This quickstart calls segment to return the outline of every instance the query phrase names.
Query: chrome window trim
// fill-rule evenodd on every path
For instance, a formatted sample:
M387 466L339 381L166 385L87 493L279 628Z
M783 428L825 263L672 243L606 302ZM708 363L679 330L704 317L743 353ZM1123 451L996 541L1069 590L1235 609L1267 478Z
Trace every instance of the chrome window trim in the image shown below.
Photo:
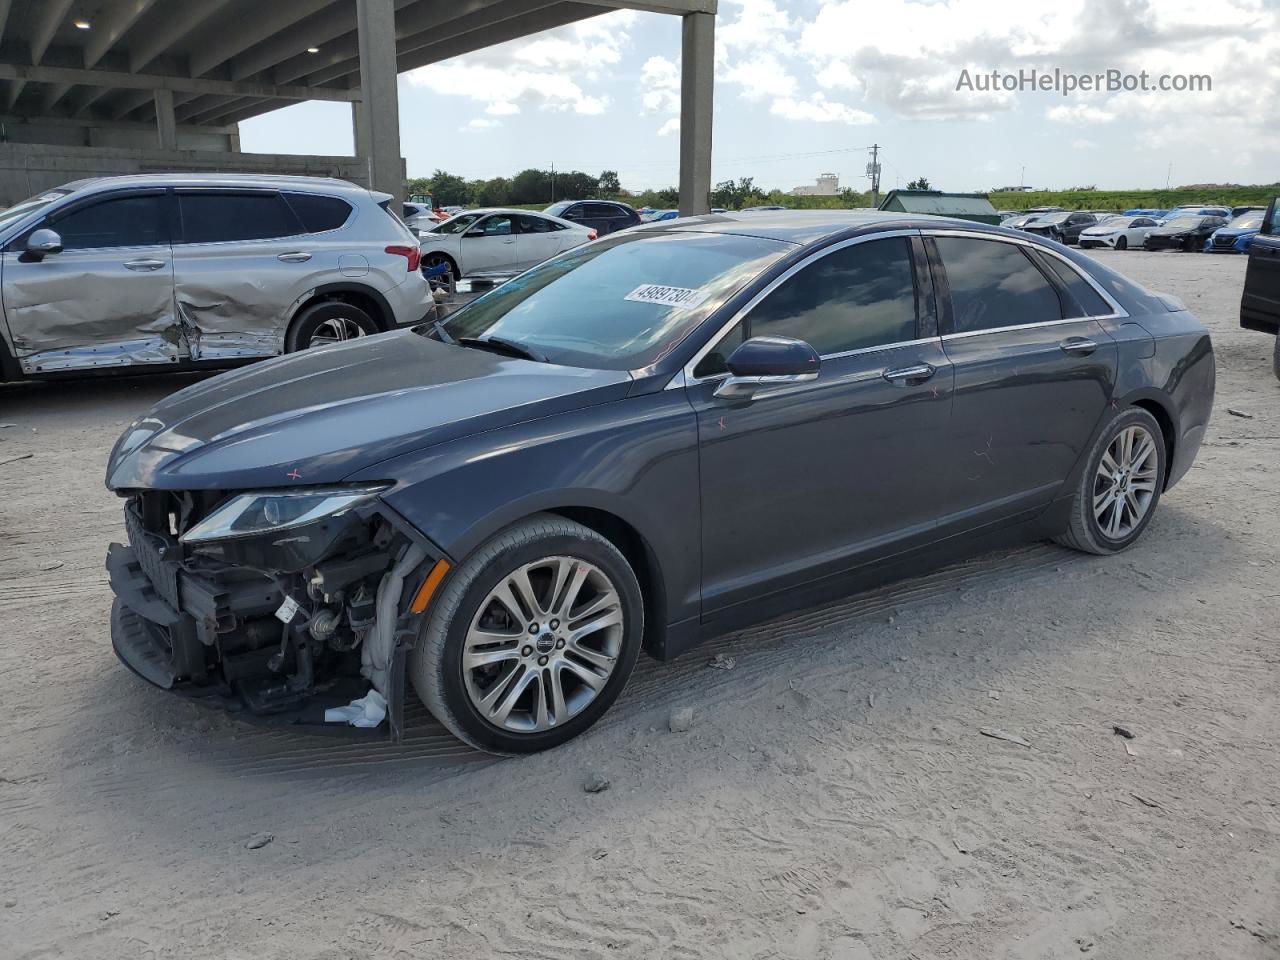
M801 270L830 254L854 245L874 240L901 237L909 238L921 235L920 229L902 229L857 236L825 247L793 265L767 285L712 334L681 371L681 375L672 378L665 389L671 389L704 382L711 382L727 377L729 373L722 373L702 378L695 377L693 372L695 368L717 343L726 334L766 297ZM829 355L820 355L823 360L851 355L858 353L884 350L914 342L925 342L938 339L934 337L921 341L905 341L900 343L880 345Z
M1056 258L1084 279L1112 308L1112 312L1107 314L1094 314L1068 319L1072 321L1128 318L1129 314L1093 277L1083 272L1068 258L1056 251L1020 237L996 235L976 231L925 229L921 231L922 236L936 239L940 237L962 237L1016 244ZM1006 327L998 327L987 330L946 335L944 339L959 336L969 336L1006 330L1053 325L1068 321L1058 320Z
M1112 312L958 333L875 346L821 356L823 360L834 359L926 343L1089 321L1126 318L1131 315L1093 277L1082 271L1068 258L1056 251L1022 237L976 231L917 228L882 232L854 237L822 249L794 265L773 281L739 310L718 330L714 333L685 366L667 385L665 389L676 389L704 382L712 382L728 377L728 372L701 378L694 377L693 371L714 345L761 301L795 273L831 253L859 243L894 237L961 237L1008 243L1025 247L1056 258L1084 279L1112 308Z

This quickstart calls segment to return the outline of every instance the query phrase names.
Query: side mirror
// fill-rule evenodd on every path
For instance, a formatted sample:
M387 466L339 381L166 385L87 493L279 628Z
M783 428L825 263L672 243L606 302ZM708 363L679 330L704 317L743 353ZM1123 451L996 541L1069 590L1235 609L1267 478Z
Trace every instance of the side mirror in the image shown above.
M749 399L760 389L817 380L822 361L812 346L804 341L785 337L761 336L751 338L737 347L726 361L731 375L719 385L714 394L717 398L736 399Z
M42 259L45 255L62 253L63 247L62 239L56 231L46 228L42 228L33 232L28 238L25 251L36 259Z

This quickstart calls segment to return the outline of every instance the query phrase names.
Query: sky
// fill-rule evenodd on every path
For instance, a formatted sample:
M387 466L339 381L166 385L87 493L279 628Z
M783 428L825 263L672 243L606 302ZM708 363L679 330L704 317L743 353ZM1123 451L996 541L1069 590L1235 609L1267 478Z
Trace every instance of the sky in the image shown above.
M1270 183L1280 179L1280 130L1272 116L1280 95L1280 0L720 0L716 31L713 181L750 176L758 186L787 190L833 171L845 186L866 190L867 146L880 144L883 190L924 175L935 188L964 192L1020 183L1050 189L1095 185L1101 189L1149 188L1192 183ZM674 186L678 179L680 20L655 13L619 11L407 72L398 80L402 148L411 178L443 169L470 179L510 175L529 166L618 172L625 189ZM352 154L350 107L310 101L242 122L242 148L248 152ZM976 89L976 75L1031 70L1209 75L1209 91L1060 92ZM973 85L956 89L966 69Z

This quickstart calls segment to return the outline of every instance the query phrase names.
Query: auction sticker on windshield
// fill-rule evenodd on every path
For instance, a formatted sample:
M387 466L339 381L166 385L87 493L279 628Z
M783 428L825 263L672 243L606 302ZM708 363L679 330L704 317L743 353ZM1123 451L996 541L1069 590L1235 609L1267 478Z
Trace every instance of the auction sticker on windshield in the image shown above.
M651 303L688 309L697 307L710 296L709 291L652 284L646 284L638 287L625 296L624 300L636 302Z

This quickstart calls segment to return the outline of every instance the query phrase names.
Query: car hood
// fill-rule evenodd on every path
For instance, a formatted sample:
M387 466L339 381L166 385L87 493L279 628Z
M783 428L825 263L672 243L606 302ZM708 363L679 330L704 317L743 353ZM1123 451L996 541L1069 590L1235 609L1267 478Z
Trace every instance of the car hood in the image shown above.
M336 482L386 459L463 436L624 397L632 380L627 372L574 368L507 357L484 350L448 345L408 330L285 356L208 379L169 396L129 427L117 442L108 461L106 481L110 489L247 489Z
M1167 225L1163 225L1153 229L1150 235L1161 236L1173 236L1182 235L1195 232L1201 228L1198 226L1184 226L1172 227Z

